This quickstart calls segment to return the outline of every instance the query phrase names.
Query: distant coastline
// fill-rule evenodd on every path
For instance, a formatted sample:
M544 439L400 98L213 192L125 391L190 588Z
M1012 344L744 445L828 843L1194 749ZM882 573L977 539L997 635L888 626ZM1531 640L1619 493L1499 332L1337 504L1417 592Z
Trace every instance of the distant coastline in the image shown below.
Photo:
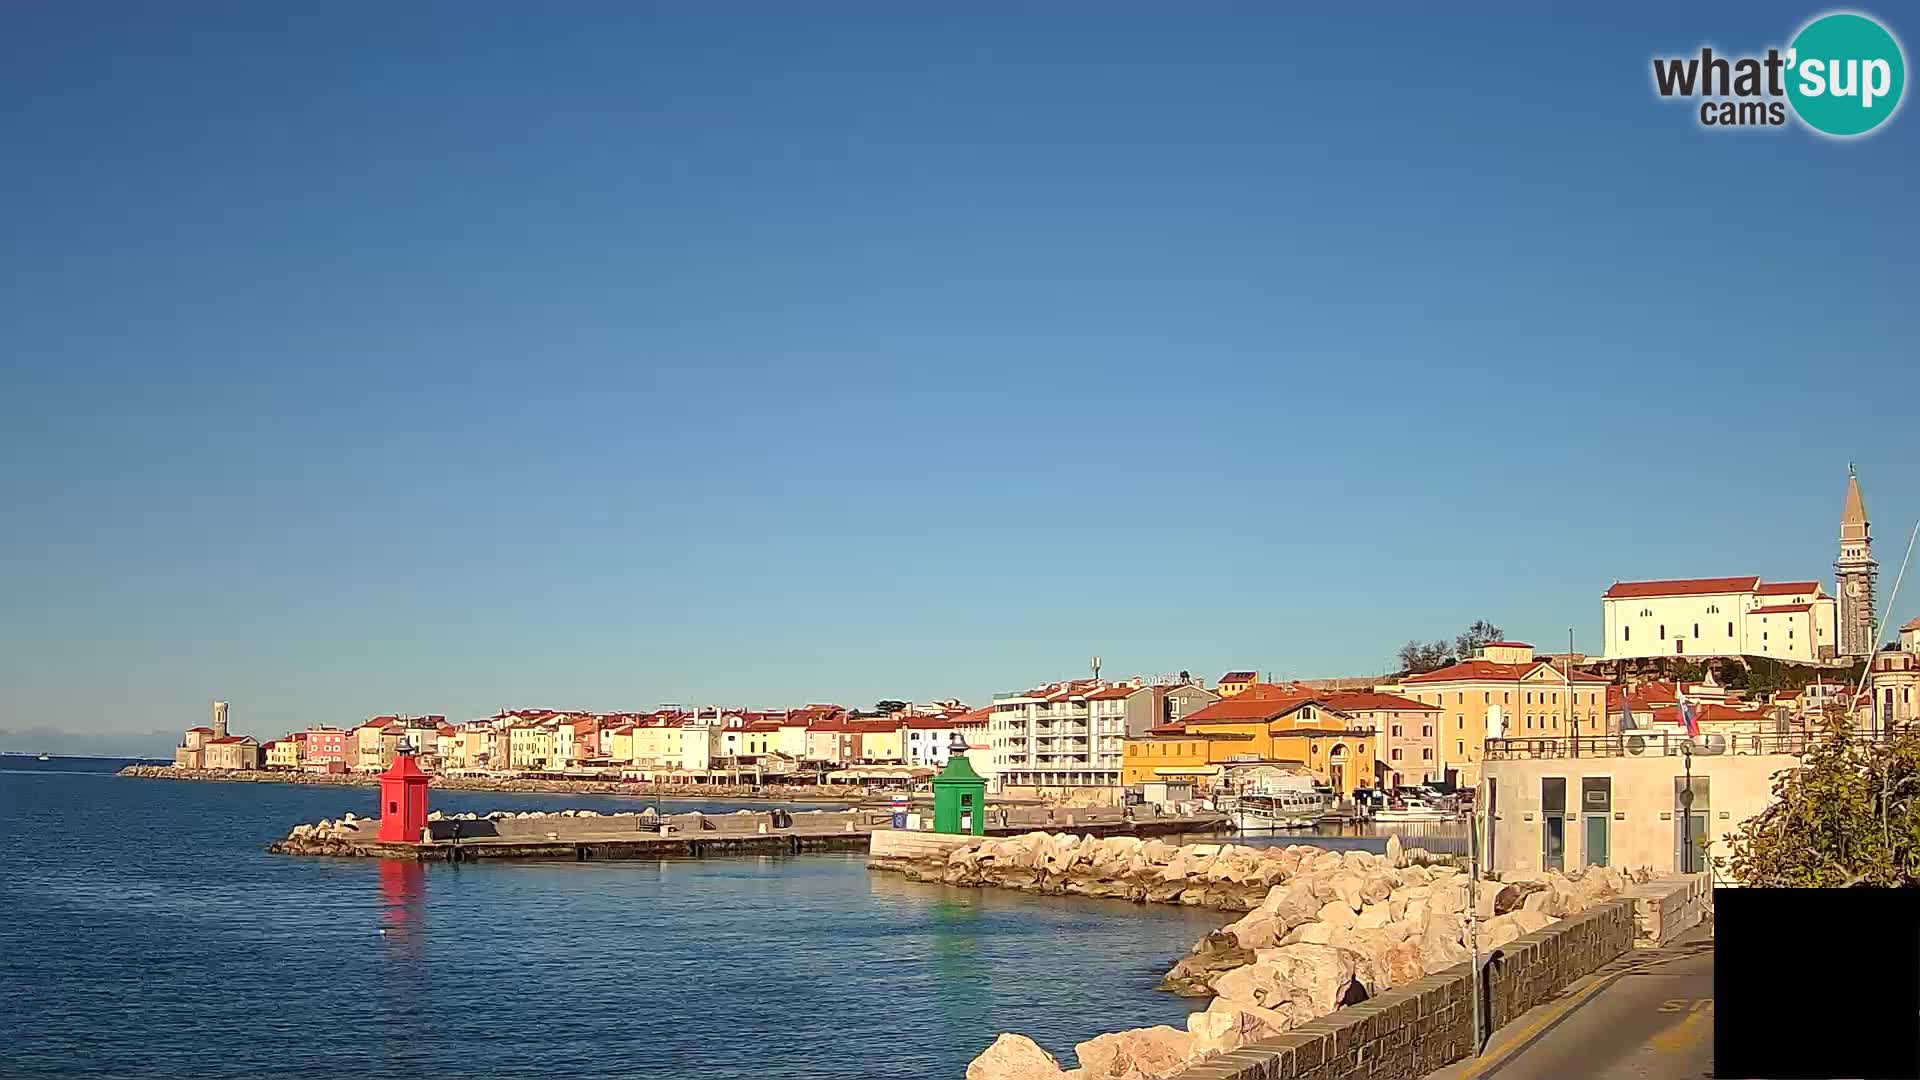
M433 786L438 789L524 793L612 795L640 798L671 798L760 800L780 802L858 803L868 796L864 788L827 789L816 785L664 785L642 782L541 780L435 776ZM131 764L117 771L120 777L192 781L305 784L309 785L375 787L379 778L373 774L330 774L260 770L216 770L186 769L171 765Z

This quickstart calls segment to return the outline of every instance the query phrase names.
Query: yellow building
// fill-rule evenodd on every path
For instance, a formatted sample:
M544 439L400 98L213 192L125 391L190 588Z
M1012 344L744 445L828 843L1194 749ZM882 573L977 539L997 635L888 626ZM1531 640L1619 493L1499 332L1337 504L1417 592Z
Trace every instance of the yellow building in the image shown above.
M508 750L510 767L516 769L542 769L547 767L554 754L554 730L541 725L523 724L510 727Z
M1186 732L1177 724L1150 730L1146 736L1127 738L1123 744L1122 785L1130 788L1152 781L1189 780L1200 793L1210 790L1218 781L1224 770L1222 763L1237 753L1244 753L1253 736L1231 733L1201 735Z
M1209 763L1226 765L1259 762L1293 762L1305 768L1321 783L1340 793L1375 786L1377 739L1372 729L1361 726L1353 717L1326 704L1325 695L1257 684L1187 716L1181 725L1187 735L1205 737ZM1219 736L1242 736L1231 740Z
M1583 736L1605 736L1609 719L1605 708L1607 679L1574 669L1570 688L1567 672L1535 657L1531 644L1499 642L1482 647L1473 659L1430 672L1405 677L1399 683L1379 686L1377 690L1439 707L1438 748L1442 769L1458 769L1460 783L1475 783L1486 737L1565 737L1576 732Z
M685 734L682 728L685 718L664 718L636 725L632 733L632 762L637 765L670 768L681 768ZM706 738L706 732L702 729L699 737Z
M302 763L301 751L305 742L298 737L290 736L269 742L265 747L266 767L274 769L298 770Z
M1258 681L1257 672L1247 671L1238 671L1224 674L1219 681L1216 691L1222 698L1234 697L1244 692Z
M849 722L849 729L858 733L859 758L862 762L875 763L903 762L906 758L904 746L904 722L896 720L864 720Z
M634 761L634 726L624 725L611 729L603 734L601 751L603 756L616 763L629 764Z

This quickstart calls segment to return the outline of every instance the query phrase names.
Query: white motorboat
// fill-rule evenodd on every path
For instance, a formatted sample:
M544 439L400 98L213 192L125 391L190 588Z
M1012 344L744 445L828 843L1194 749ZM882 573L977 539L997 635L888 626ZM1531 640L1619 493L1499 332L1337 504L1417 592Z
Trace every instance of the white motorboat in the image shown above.
M1327 812L1326 798L1314 790L1280 789L1248 792L1222 799L1220 808L1228 814L1238 830L1264 830L1311 827Z
M1443 822L1453 820L1458 816L1456 812L1444 806L1415 797L1408 797L1394 802L1370 815L1373 822L1382 823Z

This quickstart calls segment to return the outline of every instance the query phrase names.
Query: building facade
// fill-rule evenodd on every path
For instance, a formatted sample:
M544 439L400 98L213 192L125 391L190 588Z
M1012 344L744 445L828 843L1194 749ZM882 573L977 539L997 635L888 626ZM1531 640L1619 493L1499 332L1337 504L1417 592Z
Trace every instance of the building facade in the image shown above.
M1816 581L1768 583L1751 576L1614 583L1603 596L1604 660L1664 657L1715 657L1760 656L1792 662L1830 661L1836 654L1837 605Z
M1352 717L1354 726L1373 731L1381 765L1380 778L1383 786L1391 789L1445 780L1440 749L1440 706L1397 695L1370 691L1341 691L1327 694L1325 699L1329 707Z
M1378 686L1376 690L1440 708L1436 749L1440 771L1457 770L1457 783L1475 783L1485 741L1488 737L1606 733L1608 719L1603 711L1607 679L1576 670L1569 672L1535 657L1531 644L1499 641L1480 648L1473 659Z

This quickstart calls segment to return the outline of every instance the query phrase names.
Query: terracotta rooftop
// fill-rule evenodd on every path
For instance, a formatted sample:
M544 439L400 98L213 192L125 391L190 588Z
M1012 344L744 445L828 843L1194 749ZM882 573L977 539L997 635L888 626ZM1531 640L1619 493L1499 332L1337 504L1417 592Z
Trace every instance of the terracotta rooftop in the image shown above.
M1609 599L1715 594L1754 591L1761 580L1756 576L1694 579L1680 579L1633 582L1616 582L1602 597Z
M1344 712L1372 710L1403 710L1440 711L1440 706L1418 702L1398 695L1368 691L1346 691L1327 693L1323 699L1329 707Z
M1817 591L1820 587L1818 582L1810 581L1784 582L1763 583L1755 591L1761 595L1785 595L1811 593Z
M1748 614L1780 614L1806 612L1812 609L1812 603L1799 603L1757 607L1749 610Z
M1421 684L1443 682L1468 681L1518 681L1543 667L1560 670L1543 660L1520 663L1501 663L1477 659L1462 662L1434 671L1406 677L1403 682ZM1575 670L1571 677L1573 683L1603 684L1610 681L1603 677Z
M1256 681L1258 672L1248 671L1232 671L1222 676L1219 681L1223 683L1246 683Z

